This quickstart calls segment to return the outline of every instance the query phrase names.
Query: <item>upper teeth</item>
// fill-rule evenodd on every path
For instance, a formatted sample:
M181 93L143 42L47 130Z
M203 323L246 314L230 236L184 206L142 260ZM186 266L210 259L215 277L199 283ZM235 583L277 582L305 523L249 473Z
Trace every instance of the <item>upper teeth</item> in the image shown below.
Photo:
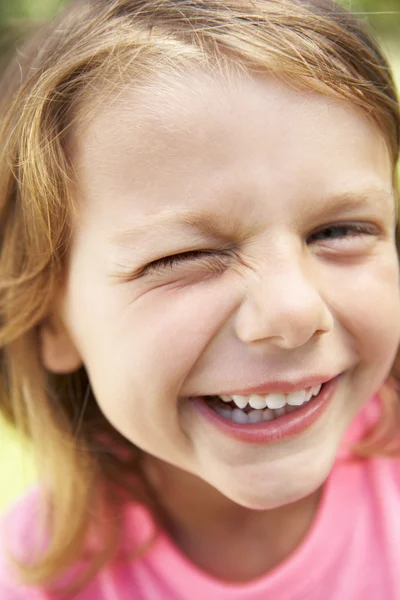
M233 395L221 395L220 398L225 402L234 402L238 408L243 409L248 405L255 409L264 409L267 407L270 409L278 409L283 407L287 404L293 406L299 406L310 400L312 396L316 396L319 392L321 388L321 383L311 388L295 391L287 394L279 393L271 393L264 395L258 395L254 394L249 396Z

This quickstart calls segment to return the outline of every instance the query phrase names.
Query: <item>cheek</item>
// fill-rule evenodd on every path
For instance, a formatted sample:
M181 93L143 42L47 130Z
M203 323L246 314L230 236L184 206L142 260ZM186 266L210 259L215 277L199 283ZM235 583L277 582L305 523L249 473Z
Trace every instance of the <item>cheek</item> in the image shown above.
M390 360L396 351L400 340L400 305L399 270L397 254L393 250L384 256L376 258L367 264L342 269L331 286L331 295L330 306L340 326L349 334L359 356L371 361L384 360Z
M108 395L118 387L125 395L135 389L139 395L151 393L155 397L176 398L188 374L224 321L230 315L237 300L235 291L225 294L225 286L212 279L195 285L184 287L163 286L149 291L132 300L132 288L123 288L107 298L101 294L102 302L92 303L92 309L86 313L84 319L79 319L79 311L71 311L71 322L75 323L77 336L82 342L83 359L93 383L99 382L98 389L102 396ZM79 307L79 302L74 302L75 309Z
M234 293L226 295L224 285L217 285L210 280L204 284L178 289L159 288L134 299L132 291L128 286L121 289L119 294L100 294L97 288L95 294L100 300L90 304L92 310L82 312L78 293L70 304L69 320L74 324L76 336L81 342L82 357L90 379L92 388L100 408L107 419L121 434L145 451L161 456L168 451L173 458L175 452L171 439L178 448L180 442L186 455L190 455L190 445L186 444L177 415L179 406L178 399L186 379L207 346L231 311Z

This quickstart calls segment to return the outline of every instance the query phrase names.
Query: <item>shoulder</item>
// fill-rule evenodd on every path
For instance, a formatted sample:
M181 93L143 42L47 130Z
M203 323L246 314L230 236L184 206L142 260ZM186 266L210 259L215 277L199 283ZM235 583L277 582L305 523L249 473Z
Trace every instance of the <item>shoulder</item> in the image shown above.
M379 525L382 534L385 529L387 540L395 533L395 538L400 539L400 458L389 458L375 456L360 458L339 465L337 469L336 485L340 493L335 496L337 500L337 506L342 506L342 510L349 510L349 503L358 507L358 515L363 514L370 525Z
M27 559L34 551L36 541L35 532L39 530L34 526L38 524L39 504L40 495L38 489L34 488L17 502L5 513L0 518L0 600L46 600L46 595L40 591L29 588L19 583L11 557L15 557L20 560Z
M371 457L367 463L367 467L369 478L373 483L378 495L385 504L390 504L394 501L398 508L398 502L400 498L400 458L391 458Z
M0 600L50 600L50 595L43 589L28 587L20 584L10 559L10 553L22 561L28 561L36 556L38 552L46 546L46 532L44 536L39 526L41 522L41 502L42 494L40 488L33 488L4 514L0 516ZM89 600L96 600L121 597L128 581L134 599L138 584L136 578L140 570L139 564L134 574L130 560L128 560L125 571L120 564L111 564L102 569L80 593L73 598ZM122 516L123 520L123 537L121 550L125 550L129 557L134 549L139 549L149 544L156 531L155 523L149 511L142 506L135 503L126 506ZM78 561L57 583L62 585L69 582L79 564ZM89 543L88 548L96 549L98 541L96 535ZM148 575L141 573L140 578L144 586L143 579L147 581Z

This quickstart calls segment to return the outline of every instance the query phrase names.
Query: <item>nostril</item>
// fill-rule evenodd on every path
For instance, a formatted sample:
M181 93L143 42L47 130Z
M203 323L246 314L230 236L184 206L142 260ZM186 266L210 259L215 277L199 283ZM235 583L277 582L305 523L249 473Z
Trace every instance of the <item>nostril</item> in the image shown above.
M320 329L316 331L315 330L314 336L318 336L319 337L328 332L325 330Z
M237 336L245 343L268 342L287 349L301 346L320 335L331 330L333 326L333 315L321 295L313 288L299 285L296 293L277 293L273 294L270 288L267 295L262 286L254 287L251 295L246 296L236 315L235 324Z

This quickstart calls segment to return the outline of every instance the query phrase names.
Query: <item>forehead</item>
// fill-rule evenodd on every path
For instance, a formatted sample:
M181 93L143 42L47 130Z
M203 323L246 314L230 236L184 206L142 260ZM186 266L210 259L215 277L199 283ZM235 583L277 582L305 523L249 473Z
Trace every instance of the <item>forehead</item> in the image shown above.
M80 129L85 131L85 138L92 136L98 140L109 133L115 138L116 124L126 129L126 134L131 136L129 143L140 142L142 148L148 150L156 136L159 142L174 137L183 139L189 127L201 124L193 133L201 134L206 126L223 128L228 123L232 130L232 118L241 117L235 124L235 129L254 127L261 114L264 119L269 116L269 125L272 126L277 116L285 115L292 123L302 117L318 119L328 117L362 121L371 124L364 112L347 102L336 100L326 95L280 80L273 76L236 72L231 70L209 72L203 69L155 75L149 83L136 85L126 84L114 95L92 101L95 108L94 114L86 124L81 122ZM77 150L85 150L86 144L82 145L83 138L79 135ZM146 136L152 136L148 144L144 145ZM116 141L123 141L120 134Z
M79 128L75 137L74 156L80 198L88 203L95 203L98 214L116 198L124 199L130 213L160 210L160 204L197 204L208 197L227 192L231 197L256 194L269 181L276 187L303 184L311 188L316 185L329 167L338 173L344 182L360 170L371 170L387 181L391 179L391 164L383 137L375 124L359 108L311 91L297 89L270 77L210 73L198 71L155 78L153 82L139 88L127 87L113 100L108 99L90 122Z

